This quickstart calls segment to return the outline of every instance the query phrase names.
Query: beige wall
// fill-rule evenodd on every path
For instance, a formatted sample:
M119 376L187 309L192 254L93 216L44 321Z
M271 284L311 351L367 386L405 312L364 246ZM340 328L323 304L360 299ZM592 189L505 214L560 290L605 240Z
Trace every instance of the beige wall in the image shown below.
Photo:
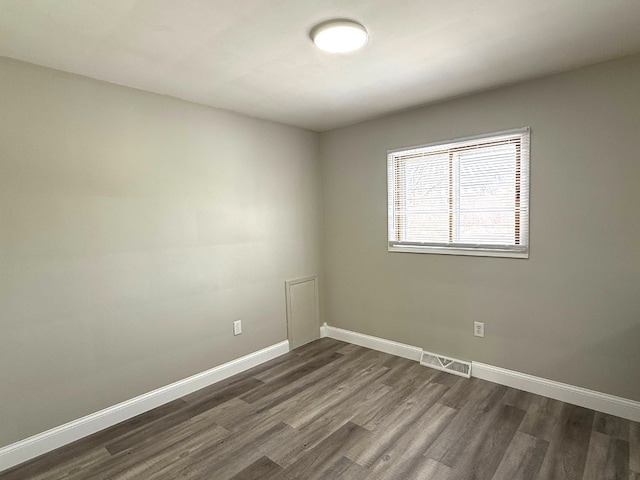
M321 134L324 211L324 290L323 319L331 325L423 347L434 352L495 365L640 401L640 56L633 56L580 70L402 113ZM386 249L386 150L395 148L531 125L531 179L530 260L417 254L388 253ZM486 322L486 338L472 337L472 321Z
M0 59L0 447L286 339L284 280L317 273L319 266L320 191L317 134L6 59ZM244 334L232 336L232 321L242 318Z

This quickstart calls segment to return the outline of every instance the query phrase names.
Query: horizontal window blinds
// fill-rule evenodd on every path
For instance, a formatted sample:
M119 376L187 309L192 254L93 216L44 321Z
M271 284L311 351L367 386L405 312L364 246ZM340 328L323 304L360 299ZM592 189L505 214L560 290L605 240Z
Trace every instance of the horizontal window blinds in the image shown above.
M526 251L528 245L529 175L529 128L488 136L390 152L388 156L389 216L388 240L390 246L428 246L453 248L473 248L520 251Z

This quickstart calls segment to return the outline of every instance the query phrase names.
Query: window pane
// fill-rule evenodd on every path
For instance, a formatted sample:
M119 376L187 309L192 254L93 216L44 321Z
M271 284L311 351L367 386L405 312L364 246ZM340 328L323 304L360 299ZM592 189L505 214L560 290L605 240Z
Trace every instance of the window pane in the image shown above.
M516 166L515 161L516 149L515 145L504 145L496 147L487 147L455 154L458 170L458 210L454 215L457 219L456 241L462 243L493 244L515 244L515 236Z
M442 154L408 160L405 164L404 194L405 206L405 224L404 241L413 242L447 242L449 233L449 165L448 154Z

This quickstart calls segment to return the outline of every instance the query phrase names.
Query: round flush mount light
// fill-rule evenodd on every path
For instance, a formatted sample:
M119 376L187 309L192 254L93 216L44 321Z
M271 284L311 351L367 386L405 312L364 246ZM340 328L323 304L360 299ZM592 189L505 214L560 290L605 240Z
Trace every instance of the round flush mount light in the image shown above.
M313 28L311 32L311 37L317 47L324 51L331 53L348 53L362 48L368 42L368 31L360 24L350 20L332 20L320 24Z

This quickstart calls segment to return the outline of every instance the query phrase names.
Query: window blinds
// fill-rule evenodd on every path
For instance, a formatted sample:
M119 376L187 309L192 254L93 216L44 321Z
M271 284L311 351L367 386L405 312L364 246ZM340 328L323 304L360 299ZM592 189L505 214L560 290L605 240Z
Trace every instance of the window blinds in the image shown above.
M529 179L529 128L484 136L388 152L388 197L389 214L388 239L390 247L429 247L526 252L528 245Z

